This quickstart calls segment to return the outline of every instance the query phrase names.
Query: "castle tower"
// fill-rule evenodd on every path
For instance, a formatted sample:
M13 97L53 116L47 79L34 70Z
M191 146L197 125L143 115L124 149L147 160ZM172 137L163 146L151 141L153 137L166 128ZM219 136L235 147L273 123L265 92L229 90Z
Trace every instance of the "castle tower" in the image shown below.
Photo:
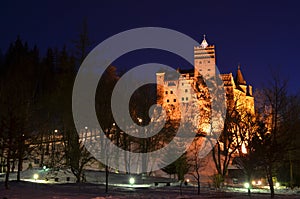
M211 77L215 76L216 72L215 50L215 49L214 45L208 45L204 34L204 36L203 40L200 46L198 46L194 47L194 73L195 77L198 77L200 75L207 78L207 77Z
M159 104L163 104L164 96L164 91L165 77L165 73L161 71L156 73L157 89L157 103Z
M240 87L246 94L247 91L247 84L245 80L241 71L240 65L238 65L238 68L235 80L236 82L236 86Z

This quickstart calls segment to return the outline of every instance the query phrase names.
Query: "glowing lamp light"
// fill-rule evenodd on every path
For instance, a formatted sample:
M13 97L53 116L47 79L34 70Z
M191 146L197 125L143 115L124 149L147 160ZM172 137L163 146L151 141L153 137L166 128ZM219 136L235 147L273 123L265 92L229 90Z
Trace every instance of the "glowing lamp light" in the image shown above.
M40 177L39 176L38 174L34 174L33 176L34 180L36 180Z
M247 154L247 149L245 145L245 143L243 143L242 146L242 152L243 154Z
M276 188L280 187L280 183L278 182L276 182L275 185L275 187L278 187Z
M258 185L262 185L262 181L259 180L257 183Z
M254 181L252 181L252 185L255 185L257 183Z
M185 181L188 183L191 181L188 179Z
M132 185L135 183L135 179L132 177L129 179L129 183Z
M251 188L250 187L250 184L248 183L244 183L244 187L247 189Z
M43 166L43 170L46 170L46 166Z
M142 123L142 119L141 118L137 118L139 123Z

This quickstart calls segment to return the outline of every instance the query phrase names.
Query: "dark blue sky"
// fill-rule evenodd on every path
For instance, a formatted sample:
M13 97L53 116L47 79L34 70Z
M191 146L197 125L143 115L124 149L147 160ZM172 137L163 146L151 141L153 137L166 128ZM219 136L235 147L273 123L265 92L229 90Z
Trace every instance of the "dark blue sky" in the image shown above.
M256 88L261 86L270 77L271 69L280 73L284 77L289 79L290 91L300 91L299 77L300 71L299 59L300 55L299 47L300 43L300 1L281 1L193 1L148 1L144 0L132 1L128 0L86 1L31 1L6 1L1 3L0 10L0 48L4 53L10 42L14 41L19 34L24 41L28 41L30 46L36 44L44 55L47 47L56 47L61 48L65 43L70 49L72 45L72 40L76 39L83 19L86 18L88 22L90 37L96 44L117 33L133 28L149 26L156 26L174 29L188 35L201 43L203 33L207 35L207 42L216 45L217 61L218 67L222 73L235 72L239 62L246 80ZM125 58L123 64L127 66L145 63L151 61L173 64L176 68L176 60L171 56L162 56L159 52L149 53L150 58L146 58L138 53ZM164 60L169 58L173 60Z

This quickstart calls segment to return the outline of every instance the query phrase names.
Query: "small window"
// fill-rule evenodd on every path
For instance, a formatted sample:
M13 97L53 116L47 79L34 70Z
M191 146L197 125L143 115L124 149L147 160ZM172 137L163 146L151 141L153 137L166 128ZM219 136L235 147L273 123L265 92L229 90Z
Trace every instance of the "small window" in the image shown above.
M210 63L210 61L207 62Z
M184 97L182 97L182 101L184 101Z
M199 64L202 64L201 60L200 62L199 60Z
M188 89L185 89L186 94L188 91Z
M208 69L208 71L211 71L211 69Z
M173 94L173 91L170 91L170 94Z
M173 102L176 102L176 99L173 99Z
M168 91L165 91L165 94L168 94Z
M169 99L167 99L167 103L169 103Z
M182 86L184 86L184 83L182 83Z
M188 101L188 97L186 97L186 101Z

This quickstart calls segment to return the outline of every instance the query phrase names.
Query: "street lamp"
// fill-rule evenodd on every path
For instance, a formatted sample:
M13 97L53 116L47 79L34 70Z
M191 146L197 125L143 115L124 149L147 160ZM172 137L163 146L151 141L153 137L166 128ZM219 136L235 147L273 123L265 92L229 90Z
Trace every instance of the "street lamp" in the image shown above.
M55 157L55 149L56 151L55 147L56 149L55 145L59 143L56 142L59 141L58 132L57 128L56 130L55 128L52 134L51 147L52 154L51 152L51 167L54 167Z
M148 140L144 139L142 141L143 144L142 149L142 153L147 153L147 141ZM146 171L147 166L145 165L147 164L146 161L146 157L144 156L142 156L142 171ZM138 119L137 117L140 127L143 121L142 119L138 117ZM144 131L140 133L146 134L146 129L142 128L142 131ZM142 174L143 182L144 180L144 174Z
M143 120L141 118L137 118L140 125L141 125L141 124Z
M244 187L247 189L251 188L250 187L250 184L248 183L244 183Z
M135 179L136 178L130 177L129 181L130 185L133 185L135 183Z
M35 181L39 178L39 175L38 174L34 174L33 177Z
M85 136L84 134L83 138L84 136L83 141L85 144L87 140L88 128L87 126L83 127L85 128Z

